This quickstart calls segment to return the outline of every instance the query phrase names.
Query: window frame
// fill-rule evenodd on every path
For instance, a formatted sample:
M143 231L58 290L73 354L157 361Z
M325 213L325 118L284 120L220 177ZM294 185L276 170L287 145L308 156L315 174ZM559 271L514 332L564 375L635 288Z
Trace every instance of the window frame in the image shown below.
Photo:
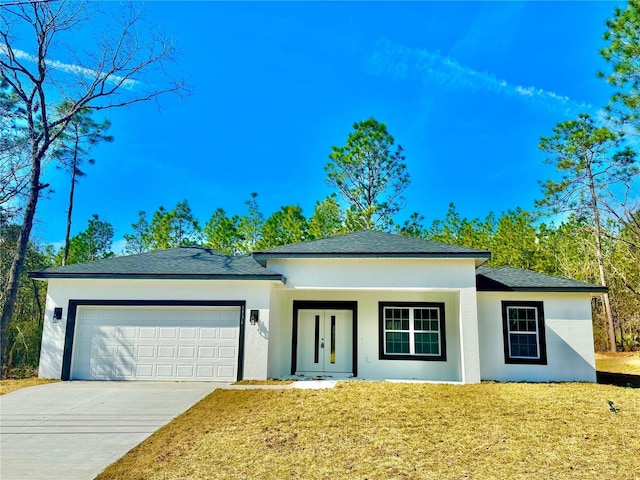
M446 361L446 334L445 327L446 323L444 302L379 302L379 360L401 360L424 361ZM384 311L388 308L411 309L428 308L437 308L439 311L439 341L440 351L439 355L427 354L386 353L386 343L385 332L386 334ZM430 331L414 330L413 325L414 318L412 313L409 315L410 328L405 332L409 332L410 352L412 343L415 349L415 333L428 333ZM405 330L398 330L403 332Z
M547 361L546 340L544 310L542 301L502 301L502 315L504 358L506 364L546 365ZM517 356L512 356L511 351L510 334L518 331L511 332L509 328L508 313L510 307L515 308L535 308L537 313L537 323L536 321L537 332L535 332L538 349L538 358ZM522 332L531 334L534 332Z

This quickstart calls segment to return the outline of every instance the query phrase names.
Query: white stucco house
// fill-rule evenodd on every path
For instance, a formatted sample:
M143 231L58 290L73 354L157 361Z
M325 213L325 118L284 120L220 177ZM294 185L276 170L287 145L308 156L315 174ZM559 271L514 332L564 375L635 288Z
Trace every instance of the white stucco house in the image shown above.
M44 378L108 380L217 381L292 377L317 377L379 379L411 379L448 382L475 383L484 380L513 381L596 381L590 298L603 292L603 287L523 270L482 266L490 257L490 252L375 231L363 231L264 250L245 256L226 256L201 247L184 247L55 268L29 274L32 278L49 281L39 371Z

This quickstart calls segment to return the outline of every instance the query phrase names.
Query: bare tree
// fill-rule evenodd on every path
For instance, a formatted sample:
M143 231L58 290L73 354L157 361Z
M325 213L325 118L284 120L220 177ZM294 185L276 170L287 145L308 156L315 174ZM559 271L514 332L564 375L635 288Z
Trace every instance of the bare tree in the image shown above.
M0 100L0 214L4 219L12 219L19 214L20 197L27 191L29 173L29 159L26 138L21 130L16 125L16 118L13 113L17 97L10 95L1 95ZM0 77L0 91L6 88L6 84L3 84Z
M70 175L70 185L68 206L64 248L62 260L62 265L66 265L68 260L70 244L70 237L76 185L81 177L85 177L86 173L80 168L85 161L90 164L94 164L95 160L89 157L90 150L100 142L113 142L113 137L105 133L111 125L108 120L98 123L91 118L90 111L85 107L70 122L66 132L58 138L58 145L54 146L53 156L60 164L60 168L66 169ZM58 108L66 108L65 104Z
M621 219L625 211L620 209L620 205L629 205L629 196L639 172L635 153L624 142L624 135L612 131L605 127L598 127L593 119L588 114L580 114L577 119L556 124L553 137L542 137L539 148L550 155L544 162L554 165L560 176L560 180L548 180L543 183L544 197L535 204L553 214L572 212L580 218L587 218L590 222L595 256L598 266L601 285L607 287L609 274L605 260L603 240L606 235L604 226L607 218ZM609 295L604 292L603 300L607 321L609 340L609 347L612 352L616 351L615 325Z
M26 200L23 213L23 220L15 252L3 293L0 337L3 365L5 365L7 330L13 314L19 280L39 198L46 187L42 182L43 163L51 152L52 146L64 133L75 116L84 109L98 111L125 106L153 99L165 93L184 93L184 84L172 80L165 69L166 63L174 59L175 49L172 41L144 29L142 11L130 4L122 7L118 16L108 20L108 29L101 35L94 35L92 43L83 51L73 45L73 33L104 14L97 3L62 0L57 2L43 1L21 2L0 6L0 82L3 87L0 92L3 101L12 96L16 100L8 103L10 113L25 137L28 151L29 175L25 190ZM158 78L154 77L154 83L146 83L142 78L154 74L161 75L162 86L158 87ZM29 40L17 38L17 32L24 31L26 26L33 35Z

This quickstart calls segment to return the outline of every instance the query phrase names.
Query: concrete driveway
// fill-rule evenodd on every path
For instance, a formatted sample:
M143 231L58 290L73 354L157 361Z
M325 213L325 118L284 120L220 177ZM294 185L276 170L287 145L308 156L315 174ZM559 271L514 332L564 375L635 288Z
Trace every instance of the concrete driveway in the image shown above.
M41 479L90 480L162 426L217 388L225 386L217 383L97 382L72 381L31 387L0 396L0 479L5 480L28 479Z

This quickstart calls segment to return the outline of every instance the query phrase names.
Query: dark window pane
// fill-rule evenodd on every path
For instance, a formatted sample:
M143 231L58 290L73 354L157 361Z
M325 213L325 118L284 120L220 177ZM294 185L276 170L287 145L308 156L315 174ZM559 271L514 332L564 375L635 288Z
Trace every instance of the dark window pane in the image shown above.
M439 350L438 335L433 333L417 333L414 335L415 347L415 354L420 354L439 355Z
M521 357L536 358L538 357L537 340L536 335L526 334L510 334L511 348L511 357Z
M393 332L395 333L386 333L386 353L407 354L409 353L409 334L407 333Z
M435 331L439 330L438 322L436 321L431 321L431 330Z

